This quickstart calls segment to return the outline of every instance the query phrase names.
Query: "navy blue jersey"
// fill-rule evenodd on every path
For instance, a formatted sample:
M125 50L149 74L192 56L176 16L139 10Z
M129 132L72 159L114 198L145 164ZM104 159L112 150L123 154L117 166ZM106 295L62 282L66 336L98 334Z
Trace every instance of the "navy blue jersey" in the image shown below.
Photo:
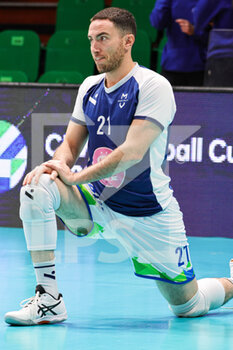
M125 171L93 183L94 190L103 201L113 210L128 216L149 216L161 211L170 201L173 192L169 187L170 178L163 173L161 166L164 160L167 142L167 128L173 119L175 111L175 104L172 89L167 80L158 74L136 64L130 73L115 85L109 88L105 87L105 73L87 78L80 87L71 121L87 126L89 135L88 146L89 161L88 165L95 164L105 157L124 142L129 128L134 119L147 119L161 127L162 132L152 144L141 162Z

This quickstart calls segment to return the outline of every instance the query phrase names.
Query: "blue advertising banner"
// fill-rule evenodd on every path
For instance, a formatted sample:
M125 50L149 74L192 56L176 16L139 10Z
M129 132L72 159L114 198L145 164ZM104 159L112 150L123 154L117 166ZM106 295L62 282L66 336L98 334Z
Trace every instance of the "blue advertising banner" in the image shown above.
M1 206L0 215L0 226L21 227L21 222L19 218L19 193L24 175L31 170L34 166L43 161L44 135L42 120L38 120L35 116L43 116L44 120L51 120L57 130L59 130L59 126L57 126L57 119L50 117L62 112L64 121L62 125L67 125L76 98L78 87L65 89L36 86L10 84L8 85L0 86L0 202ZM37 146L38 135L39 139L40 147ZM42 130L36 125L42 126Z
M179 201L182 210L184 214L184 219L188 235L197 236L214 236L233 237L233 122L233 93L201 92L176 92L175 94L177 105L177 112L174 123L178 128L178 136L182 137L183 133L183 140L178 140L179 144L175 145L170 141L168 152L169 168L175 195ZM196 126L197 130L186 138L185 133L189 132L190 126Z
M233 205L233 113L233 90L212 91L185 90L175 90L175 95L177 106L177 112L171 128L167 154L167 164L165 170L171 177L171 185L183 211L187 234L191 236L210 236L233 237L233 217L232 213ZM70 116L72 112L78 90L78 86L63 87L35 85L0 86L0 202L1 206L0 217L0 226L21 227L21 222L18 216L19 202L19 192L24 175L32 168L38 164L52 157L57 146L62 142ZM73 170L78 171L85 166L87 160L86 147Z

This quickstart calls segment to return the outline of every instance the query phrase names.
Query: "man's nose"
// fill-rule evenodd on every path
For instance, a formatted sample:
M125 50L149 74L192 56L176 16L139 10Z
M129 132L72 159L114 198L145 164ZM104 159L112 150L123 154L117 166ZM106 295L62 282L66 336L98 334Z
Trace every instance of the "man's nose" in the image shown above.
M100 50L98 41L94 40L93 40L91 44L91 50L94 52L99 52L99 50Z

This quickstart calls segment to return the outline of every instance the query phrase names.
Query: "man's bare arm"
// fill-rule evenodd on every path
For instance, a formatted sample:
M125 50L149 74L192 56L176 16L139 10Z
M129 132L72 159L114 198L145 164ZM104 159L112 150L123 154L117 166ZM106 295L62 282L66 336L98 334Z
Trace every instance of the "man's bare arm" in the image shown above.
M81 152L83 147L85 144L87 137L88 133L86 127L75 123L71 121L68 125L64 140L62 144L57 148L53 157L54 160L60 160L66 163L70 168L74 165L76 160Z
M64 164L69 168L73 166L85 143L87 138L88 133L86 127L75 123L71 121L68 126L65 138L63 142L57 149L54 155L53 159L57 161L58 160ZM33 178L36 184L38 183L40 176L44 173L50 174L50 179L55 180L58 175L57 171L47 166L45 162L38 166L26 175L23 182L23 186L31 183Z
M53 160L46 163L46 165L54 170L56 170L62 180L69 185L86 183L96 181L111 176L120 172L126 170L141 161L150 146L161 132L160 127L150 121L144 120L134 120L129 129L125 142L118 147L98 163L90 166L77 173L70 172L69 168L65 166L64 162Z

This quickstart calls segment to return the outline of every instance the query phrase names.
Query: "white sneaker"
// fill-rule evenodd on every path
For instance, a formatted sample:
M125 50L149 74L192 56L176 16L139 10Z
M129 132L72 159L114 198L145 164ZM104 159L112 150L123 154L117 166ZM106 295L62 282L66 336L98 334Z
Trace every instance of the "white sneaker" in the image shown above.
M61 322L67 319L67 314L64 302L61 294L60 293L57 299L51 295L45 292L44 288L40 284L36 288L36 295L33 297L25 300L20 303L22 310L9 312L5 314L5 322L12 325L22 325L22 326L47 324Z

